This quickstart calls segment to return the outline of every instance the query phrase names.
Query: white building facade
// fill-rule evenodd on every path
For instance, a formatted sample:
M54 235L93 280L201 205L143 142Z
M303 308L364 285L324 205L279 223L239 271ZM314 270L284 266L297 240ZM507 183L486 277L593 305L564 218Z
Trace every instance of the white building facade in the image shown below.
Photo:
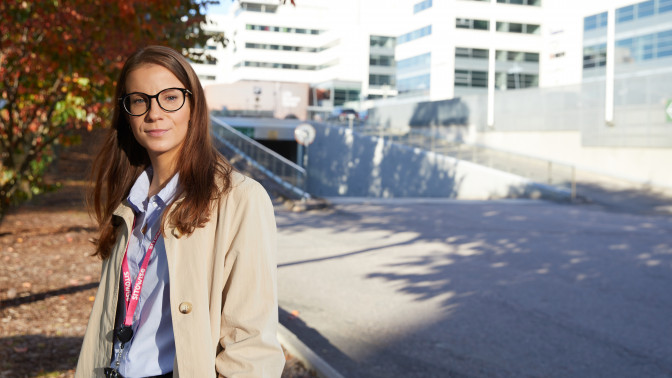
M253 80L264 81L306 83L311 85L311 111L328 113L334 107L349 103L395 94L395 75L394 48L401 12L397 7L385 7L389 2L378 0L365 1L347 0L336 2L328 0L302 0L296 7L289 5L279 5L278 0L244 0L233 3L228 15L209 17L213 23L207 26L208 30L225 33L229 45L225 48L212 43L205 47L218 59L217 64L195 64L195 68L204 85L228 83Z

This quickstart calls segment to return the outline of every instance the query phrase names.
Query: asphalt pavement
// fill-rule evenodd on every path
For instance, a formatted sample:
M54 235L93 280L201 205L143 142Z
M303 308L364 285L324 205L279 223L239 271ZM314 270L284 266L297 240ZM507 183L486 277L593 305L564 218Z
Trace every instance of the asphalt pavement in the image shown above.
M297 213L278 205L276 213L279 232L279 298L282 324L345 377L672 377L672 216L654 212L612 211L605 204L565 204L526 200L494 201L331 199L331 208Z

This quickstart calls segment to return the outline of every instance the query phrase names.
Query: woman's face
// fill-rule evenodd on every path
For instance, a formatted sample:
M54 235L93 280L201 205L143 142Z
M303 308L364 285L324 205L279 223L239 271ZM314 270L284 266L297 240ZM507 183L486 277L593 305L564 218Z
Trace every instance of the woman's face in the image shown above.
M127 115L132 130L136 140L146 149L153 165L159 164L159 158L162 165L165 163L174 164L189 128L190 112L190 102L188 96L184 104L179 110L172 112L167 112L158 105L156 97L150 100L150 107L146 114L139 116ZM153 64L144 64L128 73L125 84L126 93L140 92L152 96L168 88L186 88L172 72L161 66ZM160 101L168 101L161 97Z

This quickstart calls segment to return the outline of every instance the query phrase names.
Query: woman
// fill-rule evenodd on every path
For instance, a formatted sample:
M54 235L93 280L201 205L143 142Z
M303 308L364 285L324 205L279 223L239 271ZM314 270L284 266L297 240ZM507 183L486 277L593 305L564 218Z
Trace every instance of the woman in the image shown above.
M209 132L209 119L203 90L193 69L180 54L166 47L151 46L137 51L127 59L117 83L113 123L104 145L93 166L93 186L90 203L100 227L95 254L103 259L101 279L78 362L76 377L178 377L280 377L284 363L284 356L275 334L278 321L275 254L276 232L272 205L266 192L258 183L236 172L212 145Z

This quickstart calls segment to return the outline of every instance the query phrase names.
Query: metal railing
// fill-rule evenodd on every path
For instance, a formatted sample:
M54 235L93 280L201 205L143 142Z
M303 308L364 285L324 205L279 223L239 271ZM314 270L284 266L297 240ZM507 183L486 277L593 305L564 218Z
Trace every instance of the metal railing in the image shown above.
M390 141L453 157L459 160L467 161L527 178L533 181L570 190L572 200L576 198L576 166L552 160L539 158L513 152L500 150L480 145L455 142L442 136L411 129L410 133L402 134L395 134L387 133L380 128L363 127L356 131L366 135L370 135L384 138Z
M306 170L256 141L240 132L224 122L215 117L211 117L212 129L213 136L218 140L243 158L277 183L304 199L310 198L310 195L306 191L307 182L306 177Z

